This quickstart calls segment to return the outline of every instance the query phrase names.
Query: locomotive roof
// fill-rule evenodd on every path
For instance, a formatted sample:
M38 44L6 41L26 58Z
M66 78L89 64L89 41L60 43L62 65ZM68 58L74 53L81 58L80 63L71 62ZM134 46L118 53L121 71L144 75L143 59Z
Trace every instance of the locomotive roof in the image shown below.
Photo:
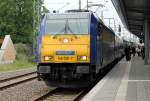
M92 13L88 12L77 12L73 13L46 13L46 18L49 19L54 19L65 18L63 19L68 18L89 18L89 15Z
M63 19L68 18L89 18L89 16L94 15L94 16L98 21L104 25L103 21L96 15L97 14L91 11L88 12L71 12L67 13L69 12L63 13L46 13L45 15L47 19L54 19L65 18Z

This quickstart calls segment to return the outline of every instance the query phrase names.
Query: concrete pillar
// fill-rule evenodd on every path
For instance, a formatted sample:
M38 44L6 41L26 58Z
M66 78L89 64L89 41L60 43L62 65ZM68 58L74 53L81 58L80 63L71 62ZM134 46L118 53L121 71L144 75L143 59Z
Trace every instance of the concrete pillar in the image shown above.
M148 19L146 19L145 22L144 26L145 32L144 30L145 34L145 65L148 65L149 63L149 58L150 60L149 56L150 50L149 46L150 40L150 34L149 36L150 32Z

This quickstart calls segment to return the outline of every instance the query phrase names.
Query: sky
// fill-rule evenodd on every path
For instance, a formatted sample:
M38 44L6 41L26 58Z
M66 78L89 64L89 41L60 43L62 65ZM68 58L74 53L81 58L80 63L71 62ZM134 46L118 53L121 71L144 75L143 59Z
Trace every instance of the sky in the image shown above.
M135 41L138 41L138 39L134 36L131 34L130 36L130 32L124 28L124 27L114 7L111 1L112 0L88 0L88 5L95 4L99 4L104 5L103 7L99 7L99 10L97 6L89 7L89 10L92 10L94 13L96 10L97 15L101 18L106 25L111 27L116 33L118 33L117 28L120 24L122 28L122 34L119 36L124 38L128 40L129 40L131 39L129 38L133 38L131 40ZM79 7L79 0L44 0L44 6L46 6L46 7L51 13L55 10L60 13L62 13L66 11L64 10L74 9L78 9ZM81 7L82 9L86 9L87 7L87 0L81 0Z
M50 0L45 0L44 3L44 4L50 11L51 12L54 10L61 12L64 12L65 10L72 9L78 9L79 5L78 7L79 3L78 5L79 0L56 0L58 1ZM90 4L102 4L106 6L107 7L101 8L100 7L97 11L98 14L101 10L103 10L106 12L109 12L110 13L110 10L116 11L115 10L111 2L111 0L88 0L90 6ZM81 0L82 4L82 6L81 4L82 9L86 9L87 4L87 0ZM94 11L99 7L90 7L89 9L93 11ZM114 13L110 14L111 16L108 17L111 17L116 16L116 17L118 16Z

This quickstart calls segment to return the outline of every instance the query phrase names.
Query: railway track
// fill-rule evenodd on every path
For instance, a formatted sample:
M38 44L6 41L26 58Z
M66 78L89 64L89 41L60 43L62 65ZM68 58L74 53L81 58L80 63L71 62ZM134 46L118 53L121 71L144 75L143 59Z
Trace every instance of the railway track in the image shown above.
M89 86L89 87L81 89L71 89L59 88L55 88L55 89L48 92L47 92L41 96L38 97L33 100L36 101L79 101L94 87L107 73L112 69L107 70L103 71L102 75L99 74L97 79L90 85Z
M82 89L69 89L57 88L48 92L47 92L41 96L38 97L33 100L36 101L79 101L94 87L106 74L107 76L107 74L112 68L113 67L108 67L108 68L103 70L102 72L98 74L96 79L93 83L89 85L89 87ZM111 65L113 66L117 63L115 62L115 63Z
M35 71L33 72L32 72L24 74L18 76L12 77L6 79L0 80L0 90L6 89L17 85L23 83L33 80L37 78L37 75Z
M58 88L53 89L55 90L50 91L39 97L34 100L35 101L78 101L85 95L84 90L85 89L72 89Z
M36 101L79 101L94 87L106 74L107 76L107 73L113 68L111 67L108 68L103 70L102 72L98 74L96 80L90 85L89 86L89 87L82 89L71 89L55 88L55 89L48 92L47 92L41 96L38 97L33 100ZM115 62L115 63L111 65L114 67L114 65L118 62Z

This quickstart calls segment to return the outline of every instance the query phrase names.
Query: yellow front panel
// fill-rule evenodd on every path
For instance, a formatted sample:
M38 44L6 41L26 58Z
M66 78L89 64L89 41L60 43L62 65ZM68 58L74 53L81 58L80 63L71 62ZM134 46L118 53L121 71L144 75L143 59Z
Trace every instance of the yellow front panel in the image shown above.
M61 35L57 36L51 35L46 35L42 37L42 62L59 63L75 63L79 62L78 63L82 62L86 63L90 62L90 36L88 35L75 35L77 36L71 35ZM72 55L56 55L56 51L73 51L76 53ZM87 56L87 60L85 61L78 61L77 56ZM53 60L49 61L45 61L44 58L44 56L52 56L53 58ZM63 41L67 39L68 40L67 42Z

